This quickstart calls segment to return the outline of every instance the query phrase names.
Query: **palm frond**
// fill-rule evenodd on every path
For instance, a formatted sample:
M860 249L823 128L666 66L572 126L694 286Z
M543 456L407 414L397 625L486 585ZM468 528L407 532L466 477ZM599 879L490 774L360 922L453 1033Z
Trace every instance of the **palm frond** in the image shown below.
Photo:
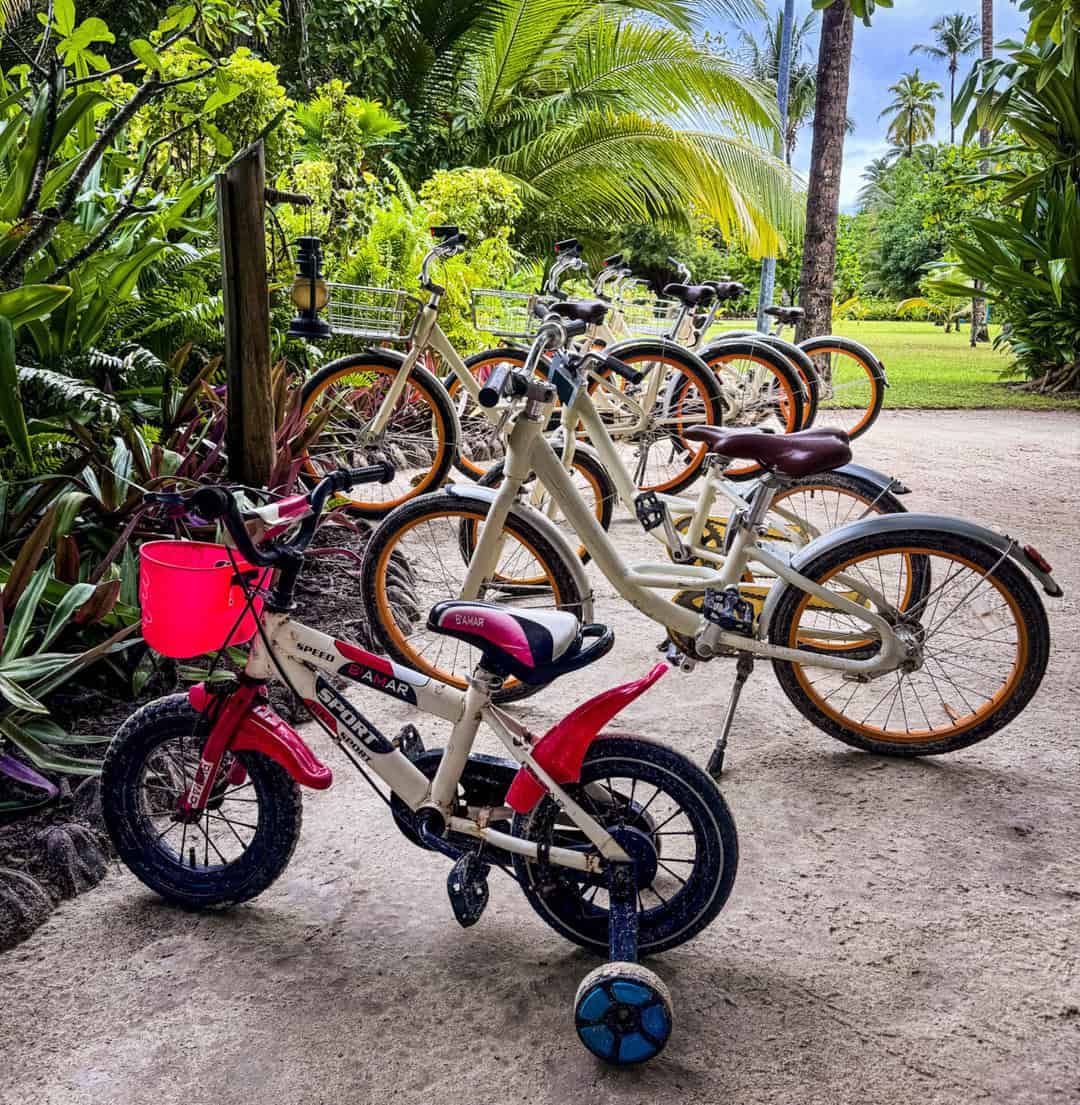
M31 417L45 419L68 417L80 422L89 422L96 427L105 428L114 426L122 421L122 411L117 401L90 383L52 370L29 366L19 366L17 371L20 391L25 408Z
M706 132L688 132L636 113L593 112L580 119L557 127L516 151L494 160L497 167L520 181L527 206L558 206L570 221L586 225L657 219L684 226L691 211L698 209L714 218L723 233L744 243L754 253L774 252L783 244L781 228L797 228L801 215L792 197L790 173L783 164L743 139Z
M577 99L598 98L596 105L619 111L636 111L666 119L691 118L704 129L735 125L769 131L778 121L773 90L727 58L706 52L689 37L672 28L604 17L596 19L575 40L567 75L568 94Z

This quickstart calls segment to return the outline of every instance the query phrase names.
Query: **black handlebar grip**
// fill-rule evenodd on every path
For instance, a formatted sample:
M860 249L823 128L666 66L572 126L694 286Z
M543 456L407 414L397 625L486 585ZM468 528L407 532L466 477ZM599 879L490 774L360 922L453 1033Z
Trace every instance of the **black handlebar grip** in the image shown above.
M491 373L479 391L478 400L481 406L488 408L494 408L503 397L511 380L514 367L510 362L501 362Z
M219 520L235 509L235 502L230 494L224 488L217 486L211 486L198 489L192 497L193 512L199 516L209 521Z
M389 483L395 478L396 470L390 462L381 462L374 465L356 468L342 469L339 474L346 480L342 485L342 489L361 484L372 483Z
M588 328L588 324L583 320L572 319L574 320L564 320L562 324L565 333L568 338L576 337L585 333Z
M603 366L632 384L640 384L644 379L644 374L628 365L610 354L601 354Z

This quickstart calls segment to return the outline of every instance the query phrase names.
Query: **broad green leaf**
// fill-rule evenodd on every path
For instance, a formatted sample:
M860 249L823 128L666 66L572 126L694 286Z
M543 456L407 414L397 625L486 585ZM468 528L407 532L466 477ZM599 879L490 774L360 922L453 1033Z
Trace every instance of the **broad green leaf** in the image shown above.
M18 657L0 666L0 674L21 685L35 683L48 678L64 668L80 655L71 653L43 653Z
M71 295L72 289L63 285L31 284L0 293L0 314L8 320L14 329L30 321L46 317Z
M143 247L131 257L114 268L106 280L105 285L112 296L122 299L130 295L141 271L153 258L165 248L166 243L159 241L153 241Z
M1067 258L1057 258L1050 261L1048 267L1051 284L1056 302L1060 307L1062 304L1062 281L1067 271L1069 262Z
M32 451L19 389L15 352L14 329L8 318L0 313L0 421L22 459L28 464L32 463Z
M129 639L137 627L133 624L120 630L104 641L83 653L75 656L66 664L46 677L32 684L29 690L38 696L44 696L85 668L102 657L131 647L137 641Z
M86 91L78 94L58 115L54 131L51 147L51 152L56 153L64 140L70 132L86 114L100 104L104 104L109 102L106 98L96 91Z
M44 132L48 113L49 91L47 86L43 86L34 101L27 130L21 141L21 147L15 164L0 193L0 220L10 222L16 219L30 191L34 168L44 140Z
M8 662L19 656L33 626L33 620L51 573L51 564L46 564L35 571L17 603L8 623L2 647L0 651L0 669L11 678L16 678Z
M30 713L47 714L48 708L26 691L18 684L0 672L0 700L4 701L12 708Z
M129 41L129 48L134 56L138 58L148 70L152 70L161 74L163 62L157 52L147 40L139 38Z
M70 36L75 27L75 9L74 0L55 0L53 11L57 30L64 37Z
M39 653L49 647L66 626L76 612L94 593L96 585L86 582L72 584L55 607L42 641L39 646Z
M0 731L31 760L34 765L42 770L70 774L93 776L100 774L100 762L73 757L53 750L32 734L31 725L12 718L0 719Z
M86 493L78 491L67 491L57 497L54 503L52 535L58 536L69 534L80 509L92 497Z

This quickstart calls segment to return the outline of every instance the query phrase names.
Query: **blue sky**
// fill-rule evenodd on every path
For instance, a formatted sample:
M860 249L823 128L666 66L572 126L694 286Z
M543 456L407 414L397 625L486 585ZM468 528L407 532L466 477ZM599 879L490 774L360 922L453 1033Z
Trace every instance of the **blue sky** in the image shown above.
M884 136L885 121L877 117L891 99L887 90L901 74L919 66L923 79L936 79L948 91L947 65L908 52L914 43L931 41L930 24L941 14L960 10L978 17L981 6L979 0L896 0L893 10L878 9L870 29L857 20L848 110L855 123L855 132L846 137L841 202L843 210L852 210L864 165L889 149ZM1009 0L995 0L995 40L1019 36L1024 22ZM804 174L808 168L811 134L808 126L800 135L794 166ZM948 113L943 99L938 108L939 139L948 139ZM738 31L722 21L716 28L725 32L732 47L738 43ZM810 0L796 0L796 10L799 20L810 8ZM771 13L782 7L782 0L765 0ZM817 60L816 38L812 45L812 59Z

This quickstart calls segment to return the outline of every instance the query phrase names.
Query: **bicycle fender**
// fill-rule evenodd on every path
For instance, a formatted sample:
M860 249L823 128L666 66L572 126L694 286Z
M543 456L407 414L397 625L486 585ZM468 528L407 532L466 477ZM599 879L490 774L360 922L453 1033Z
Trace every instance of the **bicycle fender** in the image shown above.
M1037 581L1048 596L1061 597L1063 592L1059 584L1032 559L1016 539L963 519L920 513L904 513L878 516L861 520L825 534L797 552L791 561L792 569L800 572L819 555L851 541L884 533L913 533L918 531L945 532L975 543L987 545L1015 561ZM767 640L772 615L782 593L790 584L779 578L771 587L761 614L759 636Z
M512 505L510 513L525 520L543 532L546 537L564 557L566 564L574 578L583 599L579 620L585 625L593 620L593 593L580 558L559 529L549 518L525 503L516 502ZM498 493L496 489L482 487L475 483L452 483L444 486L441 490L453 496L467 499L480 500L489 507L493 503Z
M559 785L578 782L585 754L604 726L624 708L647 690L670 669L668 663L658 663L644 678L606 690L578 707L554 726L532 748L532 758ZM505 802L518 813L525 814L531 811L546 792L546 787L528 766L521 766L507 791Z
M898 496L910 494L911 490L898 478L889 476L878 470L859 464L851 463L834 470L839 473L865 480L873 484L882 492L888 492Z
M233 752L250 751L261 753L278 763L287 773L301 785L320 790L326 789L332 784L332 771L319 760L295 730L265 702L254 706L243 718L229 742L228 749ZM212 698L202 683L190 688L188 695L191 705L201 713L205 712Z

